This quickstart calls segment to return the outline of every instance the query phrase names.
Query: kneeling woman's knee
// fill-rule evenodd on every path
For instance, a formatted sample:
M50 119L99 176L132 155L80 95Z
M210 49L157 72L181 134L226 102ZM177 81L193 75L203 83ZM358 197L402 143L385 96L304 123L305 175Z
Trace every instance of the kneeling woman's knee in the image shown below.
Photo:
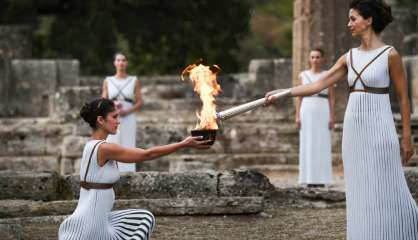
M151 212L147 210L142 210L144 211L143 213L148 216L146 217L149 219L151 226L151 231L154 227L155 223L155 218L153 214L152 212L151 214Z

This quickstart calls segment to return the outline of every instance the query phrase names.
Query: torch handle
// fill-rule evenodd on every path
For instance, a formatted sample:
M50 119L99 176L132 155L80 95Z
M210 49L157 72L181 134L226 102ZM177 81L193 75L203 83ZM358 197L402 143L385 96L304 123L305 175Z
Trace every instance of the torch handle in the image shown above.
M220 120L225 120L245 112L252 110L261 106L265 104L266 103L266 99L265 98L261 98L261 99L256 100L237 106L223 111L216 114L216 118ZM284 91L280 92L273 95L272 96L280 98L288 95L290 93L289 89Z

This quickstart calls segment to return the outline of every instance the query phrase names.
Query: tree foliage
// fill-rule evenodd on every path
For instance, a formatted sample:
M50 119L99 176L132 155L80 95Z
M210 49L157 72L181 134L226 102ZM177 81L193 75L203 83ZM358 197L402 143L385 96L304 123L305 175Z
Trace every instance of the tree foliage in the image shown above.
M261 1L259 0L254 6L252 17L250 23L250 33L240 41L240 50L237 54L237 59L241 60L240 66L246 66L251 59L256 58L264 58L291 57L292 47L292 36L293 14L293 0L268 0Z
M41 0L37 1L23 0L6 0L0 11L2 23L31 23L35 30L34 35L34 57L54 57L77 58L81 60L83 73L88 74L101 74L113 72L113 53L119 50L126 52L129 57L131 71L138 74L178 73L186 66L202 56L208 63L216 63L222 66L225 71L233 71L238 69L238 63L232 54L238 47L238 40L248 32L248 24L250 17L250 2L243 0L213 1L127 0Z

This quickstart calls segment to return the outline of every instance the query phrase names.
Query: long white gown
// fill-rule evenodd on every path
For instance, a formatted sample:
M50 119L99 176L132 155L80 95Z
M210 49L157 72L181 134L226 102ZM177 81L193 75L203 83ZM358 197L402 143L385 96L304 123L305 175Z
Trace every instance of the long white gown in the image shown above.
M148 240L154 227L155 221L153 214L147 210L139 209L130 209L115 211L111 211L113 207L115 196L113 188L107 189L92 189L88 190L80 187L80 195L78 204L73 214L64 220L59 229L59 240L120 240L137 239ZM109 161L101 168L97 162L97 155L98 147L105 141L95 140L90 140L85 145L81 162L80 173L81 180L96 183L114 183L119 180L120 175L115 161ZM88 167L89 159L91 154L90 167ZM87 169L88 169L87 177L85 176ZM97 144L96 148L93 147Z
M330 114L328 98L320 97L316 94L309 97L304 97L301 104L300 115L301 124L299 141L300 145L299 158L299 184L332 184L332 170L331 147L331 139L329 127L329 114ZM318 81L324 72L315 74L308 70L300 73L300 78L303 84L308 84L312 82ZM328 95L328 89L324 89L320 94Z
M379 94L356 91L350 93L343 126L342 152L346 185L347 225L347 240L418 240L418 208L409 191L401 164L400 153L400 147L391 109L389 94ZM388 60L390 49L386 49L383 53L360 74L366 86L376 88L388 87L390 83ZM351 67L352 65L358 74L369 62L386 48L382 47L374 50L364 51L355 48L351 50L353 61L351 62L349 53L346 54L348 69L348 83L351 87L358 76ZM364 85L358 80L354 88L364 90Z
M126 101L126 99L135 100L135 84L138 79L134 76L129 76L124 79L117 79L113 76L111 76L106 78L108 90L108 95L109 99L116 99L116 101L122 104L122 109L125 110L129 109L133 106L133 102ZM108 142L115 143L125 147L136 147L136 125L135 114L131 114L127 115L120 118L120 124L117 133L114 135L109 135L107 139ZM119 163L119 170L122 172L132 172L136 171L135 163Z

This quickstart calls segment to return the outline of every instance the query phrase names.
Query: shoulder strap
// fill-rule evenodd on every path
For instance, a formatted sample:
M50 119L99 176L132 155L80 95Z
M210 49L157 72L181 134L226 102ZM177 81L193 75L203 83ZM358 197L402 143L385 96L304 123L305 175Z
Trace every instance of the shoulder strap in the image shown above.
M366 85L361 77L361 74L377 59L387 50L393 47L389 46L384 49L370 61L368 62L370 63L366 64L360 72L360 73L357 72L353 65L353 62L352 49L350 49L350 65L352 69L355 73L357 76L351 87L353 87L354 88L357 81L357 80L361 80L360 81L364 88L368 86Z
M309 83L312 83L312 81L307 72L303 72L302 75L307 79Z
M116 88L118 92L116 96L117 96L121 95L124 99L128 99L123 93L123 89L129 85L132 81L132 78L128 78L130 79L120 88L115 84L111 81L110 81L115 88Z
M105 142L101 140L102 141L98 141L94 146L90 154L89 159L87 166L87 167L84 177L84 181L86 181L86 179L90 165L91 160L94 152L96 148L100 143Z

